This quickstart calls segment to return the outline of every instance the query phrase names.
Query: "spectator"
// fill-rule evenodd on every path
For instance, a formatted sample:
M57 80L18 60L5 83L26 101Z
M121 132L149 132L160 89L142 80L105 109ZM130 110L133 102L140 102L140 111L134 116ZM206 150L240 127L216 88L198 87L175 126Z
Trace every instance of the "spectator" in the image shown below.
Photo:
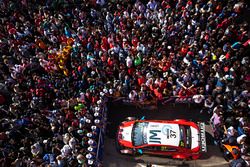
M242 18L246 5L246 1L185 1L165 1L160 2L153 0L145 1L120 1L108 3L104 0L98 0L77 4L72 4L55 1L40 1L33 4L28 1L17 2L13 1L3 1L0 6L2 13L1 19L0 62L0 81L6 89L0 89L0 102L5 111L1 126L2 131L1 136L4 140L0 145L3 149L6 145L11 147L5 155L11 155L4 161L9 167L12 162L18 164L21 159L32 166L39 166L44 161L48 162L48 158L42 159L46 154L50 154L53 148L57 165L61 166L73 164L78 154L80 162L94 166L95 156L87 152L89 137L96 146L98 141L92 127L96 126L99 132L105 125L103 110L95 111L95 106L105 108L105 98L118 97L125 98L137 104L139 99L144 105L154 105L166 98L174 98L178 95L176 102L193 102L204 105L203 110L214 111L211 119L216 133L221 137L221 127L225 126L229 134L231 126L239 131L232 136L236 138L245 134L249 139L249 120L242 124L241 118L249 118L249 97L248 93L249 75L247 56L249 52L248 24ZM21 158L14 154L21 148L26 154ZM84 151L76 154L80 142ZM32 155L36 156L36 160L29 160ZM232 125L226 120L235 120ZM43 144L44 140L48 140L50 144ZM89 160L85 159L88 153Z

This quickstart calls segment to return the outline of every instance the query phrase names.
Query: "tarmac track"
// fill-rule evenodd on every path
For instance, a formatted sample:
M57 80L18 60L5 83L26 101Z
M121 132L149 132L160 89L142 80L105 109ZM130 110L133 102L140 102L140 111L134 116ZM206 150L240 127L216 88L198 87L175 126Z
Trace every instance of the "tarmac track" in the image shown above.
M189 106L185 104L169 104L165 106L160 106L157 110L143 109L137 109L136 107L129 105L125 105L121 103L115 104L110 104L108 114L108 120L106 132L106 136L104 146L104 167L140 167L144 166L148 163L155 164L159 167L173 167L177 166L200 167L221 167L228 166L228 163L224 159L218 147L213 144L211 129L210 125L208 123L210 116L206 113L199 114L200 108L193 105ZM175 160L164 157L158 157L146 155L136 157L124 155L118 153L115 148L115 134L118 126L125 118L131 116L138 118L145 116L145 119L157 119L164 120L183 119L190 120L196 122L206 122L206 132L207 148L208 152L202 155L202 156L199 160L185 161Z

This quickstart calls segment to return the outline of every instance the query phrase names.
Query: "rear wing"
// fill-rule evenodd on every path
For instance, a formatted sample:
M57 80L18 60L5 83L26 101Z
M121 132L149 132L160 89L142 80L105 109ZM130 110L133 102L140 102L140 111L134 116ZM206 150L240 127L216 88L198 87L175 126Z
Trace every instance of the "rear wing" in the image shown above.
M205 123L203 122L198 122L199 130L200 130L199 139L201 150L200 148L201 152L207 152L206 137Z

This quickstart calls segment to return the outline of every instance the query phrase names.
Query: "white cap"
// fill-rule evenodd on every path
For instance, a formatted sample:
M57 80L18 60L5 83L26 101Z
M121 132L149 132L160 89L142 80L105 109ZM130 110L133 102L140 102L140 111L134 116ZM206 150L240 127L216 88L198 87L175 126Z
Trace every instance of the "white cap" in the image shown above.
M89 159L93 158L93 155L89 153L87 155L86 153L86 158Z
M247 137L245 134L240 135L242 136L237 137L237 143L240 144L241 144L242 140Z
M103 90L104 93L108 93L108 91L105 87Z
M92 126L91 127L92 130L96 130L97 127L94 125Z
M97 101L98 106L99 105L103 102L102 101L101 99Z
M100 111L100 107L95 107L95 111Z
M100 120L98 119L96 119L94 120L95 124L99 124L100 122Z
M95 118L96 117L100 116L100 113L96 112L94 114Z
M89 139L88 142L89 145L91 145L95 142L91 139Z
M113 94L113 90L111 89L109 89L109 93L112 94Z
M93 148L90 146L86 149L91 152L93 151Z
M88 160L88 164L91 165L93 165L94 161L92 160Z
M91 123L91 120L90 119L86 119L87 124L88 123Z
M87 137L92 137L93 136L92 133L87 133Z

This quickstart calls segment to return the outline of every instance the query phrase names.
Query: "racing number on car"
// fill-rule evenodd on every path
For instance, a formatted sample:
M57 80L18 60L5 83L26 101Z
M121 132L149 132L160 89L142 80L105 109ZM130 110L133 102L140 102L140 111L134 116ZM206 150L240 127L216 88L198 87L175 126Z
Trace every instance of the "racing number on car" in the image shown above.
M168 130L170 131L169 135L170 133L170 138L176 138L176 132L172 130ZM169 138L169 137L168 136L168 138Z
M171 138L176 138L176 132L172 130L172 127L168 125L165 125L162 129L162 133L166 135L168 139Z
M149 142L161 144L161 138L157 137L157 133L161 133L161 130L151 130L149 131L150 135L149 138Z

